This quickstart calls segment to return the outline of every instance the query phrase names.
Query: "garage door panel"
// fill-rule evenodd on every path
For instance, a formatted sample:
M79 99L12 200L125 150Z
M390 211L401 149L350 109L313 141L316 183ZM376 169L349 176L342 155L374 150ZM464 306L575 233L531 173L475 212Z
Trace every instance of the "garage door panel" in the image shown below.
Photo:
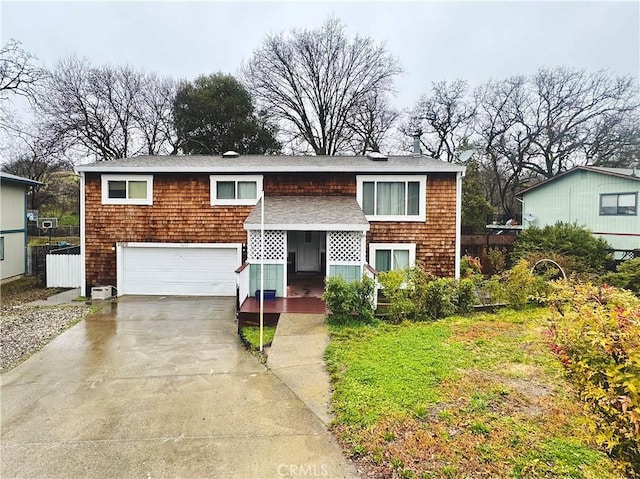
M151 247L140 246L132 247L124 246L122 252L122 277L121 294L152 295L181 295L234 296L236 292L236 277L235 270L238 266L238 249L230 247L220 248L159 247L155 245Z

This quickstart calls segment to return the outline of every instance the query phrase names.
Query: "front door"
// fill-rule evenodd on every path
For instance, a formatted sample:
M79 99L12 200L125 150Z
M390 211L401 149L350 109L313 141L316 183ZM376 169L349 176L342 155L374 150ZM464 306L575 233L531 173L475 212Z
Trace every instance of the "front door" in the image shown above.
M320 270L320 232L314 231L309 231L305 232L301 232L298 237L298 245L296 258L297 264L296 269L297 271L308 272L312 271L315 272Z

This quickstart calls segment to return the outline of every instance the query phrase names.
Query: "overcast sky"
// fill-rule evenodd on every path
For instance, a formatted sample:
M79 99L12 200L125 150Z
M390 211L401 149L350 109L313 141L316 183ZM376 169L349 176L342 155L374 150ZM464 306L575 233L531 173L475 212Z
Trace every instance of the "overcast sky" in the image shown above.
M463 78L474 85L489 79L532 73L542 66L566 66L591 70L608 69L616 73L640 76L640 2L516 2L441 2L425 1L403 2L221 2L211 1L189 2L18 2L1 0L1 40L17 39L46 66L53 66L57 60L73 54L86 57L95 63L130 64L145 70L185 79L219 71L236 74L243 60L247 60L268 33L276 33L294 28L317 28L331 13L343 20L349 34L367 35L385 43L388 50L399 58L405 72L396 82L398 108L410 107L436 81Z

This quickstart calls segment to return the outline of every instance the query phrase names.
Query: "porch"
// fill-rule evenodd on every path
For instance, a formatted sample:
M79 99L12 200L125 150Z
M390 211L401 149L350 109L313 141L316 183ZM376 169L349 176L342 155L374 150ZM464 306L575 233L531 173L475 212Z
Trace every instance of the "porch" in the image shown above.
M264 219L262 219L262 199L244 222L244 227L247 231L247 256L245 265L237 270L240 294L239 303L243 303L245 298L253 296L261 288L274 291L276 297L286 298L291 295L310 296L309 292L297 293L289 287L305 277L317 277L321 280L320 287L314 295L320 296L324 288L323 278L338 275L348 280L361 279L365 260L366 233L369 229L369 225L355 198L342 196L328 197L317 196L313 197L264 197Z
M287 313L326 314L326 306L322 298L324 290L324 276L320 274L292 274L288 276L287 296L264 301L264 323L268 326L275 326L280 314ZM240 326L259 324L260 300L254 295L243 299L238 309L238 318Z

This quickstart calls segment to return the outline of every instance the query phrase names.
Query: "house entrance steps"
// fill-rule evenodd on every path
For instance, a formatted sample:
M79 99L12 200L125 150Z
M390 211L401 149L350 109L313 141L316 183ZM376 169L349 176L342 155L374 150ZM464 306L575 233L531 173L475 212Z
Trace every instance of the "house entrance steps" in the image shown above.
M311 411L327 426L332 419L332 415L329 410L330 394L330 378L324 364L324 352L329 342L329 336L324 314L283 313L280 316L274 338L268 354L267 365L270 369L294 394L300 398Z

